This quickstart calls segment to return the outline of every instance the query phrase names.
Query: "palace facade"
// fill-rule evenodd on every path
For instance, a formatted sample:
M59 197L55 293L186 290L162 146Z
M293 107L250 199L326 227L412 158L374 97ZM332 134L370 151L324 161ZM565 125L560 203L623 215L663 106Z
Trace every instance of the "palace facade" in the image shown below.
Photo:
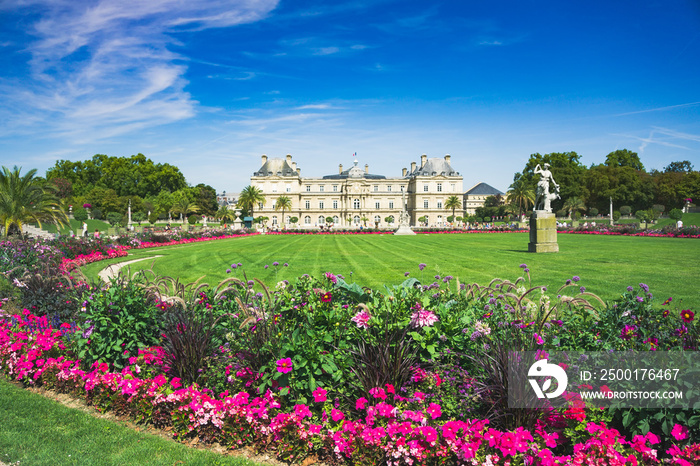
M357 159L349 170L339 164L338 173L316 178L304 178L290 154L283 158L269 158L263 154L261 168L251 176L251 185L261 189L267 200L255 210L255 215L268 217L273 227L291 226L290 217L298 217L298 227L311 228L327 225L329 217L335 227L368 227L389 228L398 227L399 217L405 203L412 225L444 226L452 212L444 207L447 199L452 196L462 199L463 177L451 167L450 154L440 158L428 158L425 154L420 157L420 164L412 162L409 169L403 167L401 176L389 177L369 173L369 166L359 167ZM275 208L277 199L286 195L291 201L291 211L285 210L283 220L282 211ZM463 216L463 209L458 209L454 215ZM418 221L425 216L426 222Z

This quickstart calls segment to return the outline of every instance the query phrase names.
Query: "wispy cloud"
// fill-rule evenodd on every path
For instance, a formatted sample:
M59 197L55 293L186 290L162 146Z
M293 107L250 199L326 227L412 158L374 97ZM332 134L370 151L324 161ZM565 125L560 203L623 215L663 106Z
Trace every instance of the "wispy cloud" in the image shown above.
M183 2L176 0L101 0L86 2L41 0L33 2L32 12L41 11L41 16L27 28L32 37L25 49L30 55L30 75L22 79L0 80L0 99L6 104L0 114L0 121L13 120L5 132L34 133L41 127L42 134L94 140L192 117L196 112L198 103L185 89L188 58L174 51L178 44L174 32L233 26L260 20L276 7L278 0L241 0L237 1L205 0L193 2ZM17 5L15 15L26 14L26 22L35 17ZM251 72L244 72L235 79L252 79Z
M696 102L692 102L681 104L666 106L647 109L629 112L621 113L612 116L625 116L646 113L672 110L685 107L689 107L693 106L700 105L700 101Z

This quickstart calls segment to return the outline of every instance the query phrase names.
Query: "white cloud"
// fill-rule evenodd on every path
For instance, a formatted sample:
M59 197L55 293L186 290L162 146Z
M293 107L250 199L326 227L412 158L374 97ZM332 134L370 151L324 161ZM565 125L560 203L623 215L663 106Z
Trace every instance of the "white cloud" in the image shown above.
M260 20L276 7L278 0L203 0L184 2L177 0L101 0L93 1L39 0L31 10L41 12L41 17L26 30L31 34L24 50L30 54L30 75L22 79L0 80L0 100L6 110L0 110L0 121L13 121L2 133L42 134L88 140L94 140L192 117L196 112L198 104L186 90L187 58L173 51L173 46L178 44L172 33L185 29L196 30L208 28L228 27ZM17 5L15 14L22 15L26 9ZM253 75L245 72L239 79L251 79Z

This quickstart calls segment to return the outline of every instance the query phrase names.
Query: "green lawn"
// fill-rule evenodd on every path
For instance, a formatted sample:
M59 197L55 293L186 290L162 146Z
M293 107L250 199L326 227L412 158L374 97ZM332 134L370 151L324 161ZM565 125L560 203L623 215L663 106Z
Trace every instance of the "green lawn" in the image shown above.
M192 449L182 444L152 434L135 431L123 424L106 419L97 418L80 410L68 408L57 402L13 385L0 376L0 461L24 466L37 465L189 465L213 465L254 466L258 464L242 458L221 455L210 451Z
M318 235L260 236L133 251L128 259L158 255L164 257L132 264L131 271L150 267L154 262L154 271L159 274L177 276L187 283L206 275L204 282L214 284L227 277L226 270L233 263L242 263L248 278L256 277L273 286L276 280L291 279L306 273L317 277L327 271L344 275L347 281L353 281L365 286L381 288L383 284L397 284L404 280L404 271L426 283L432 282L435 275L451 275L463 282L486 284L495 277L514 280L521 275L520 264L528 264L534 285L544 285L553 291L574 275L581 276L581 285L605 299L616 299L629 285L648 284L659 303L672 295L675 306L700 309L700 297L697 291L697 284L700 277L700 241L694 239L558 234L560 252L553 254L527 253L528 233L509 233L505 234L447 234L404 236L382 235ZM92 278L110 262L105 261L86 266L85 271ZM428 265L422 273L417 269L420 262ZM281 263L278 267L271 266L274 261Z

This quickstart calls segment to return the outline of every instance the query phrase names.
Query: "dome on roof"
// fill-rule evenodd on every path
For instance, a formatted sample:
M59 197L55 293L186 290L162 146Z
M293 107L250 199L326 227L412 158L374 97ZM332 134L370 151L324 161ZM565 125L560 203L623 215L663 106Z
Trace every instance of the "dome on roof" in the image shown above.
M292 168L287 162L287 160L280 158L269 158L262 166L259 170L254 173L254 176L298 176L297 171Z

